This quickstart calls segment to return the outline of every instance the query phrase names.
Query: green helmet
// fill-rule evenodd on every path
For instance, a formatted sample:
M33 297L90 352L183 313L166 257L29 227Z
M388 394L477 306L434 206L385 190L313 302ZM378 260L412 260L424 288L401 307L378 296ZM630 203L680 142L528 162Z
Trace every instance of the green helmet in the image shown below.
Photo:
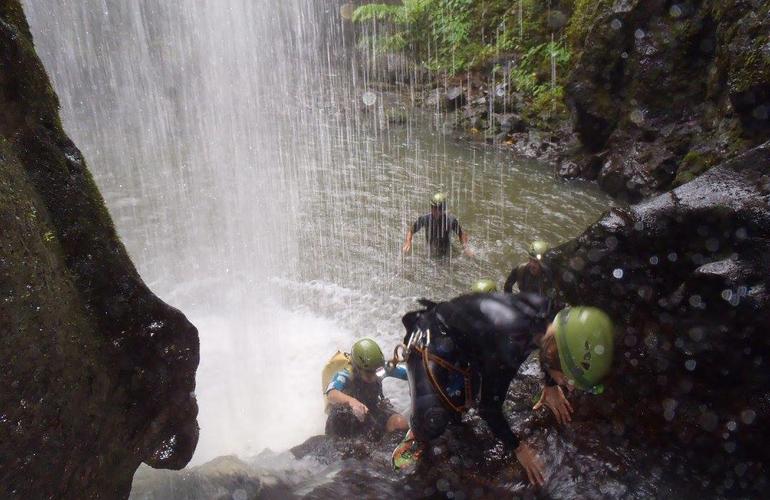
M556 327L555 337L562 370L568 379L578 388L597 394L603 392L603 386L599 383L610 371L613 355L613 324L610 318L602 310L592 307L574 307L564 309L558 313L554 320Z
M439 192L433 195L431 199L431 207L443 207L445 206L447 197L445 193Z
M549 245L545 241L539 240L535 240L530 246L528 250L529 256L538 260L540 260L545 253L549 250Z
M497 286L494 280L488 279L480 279L473 284L471 288L472 292L487 293L497 292Z
M368 338L364 338L354 343L351 350L351 361L353 366L361 370L372 371L384 366L385 362L384 356L378 344L374 341Z

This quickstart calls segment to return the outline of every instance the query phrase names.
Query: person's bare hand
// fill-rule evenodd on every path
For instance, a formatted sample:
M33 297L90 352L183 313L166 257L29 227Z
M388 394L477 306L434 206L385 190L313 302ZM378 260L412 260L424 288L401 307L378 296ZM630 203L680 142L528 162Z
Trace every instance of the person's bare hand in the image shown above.
M369 410L367 406L357 400L353 400L348 403L351 409L356 417L359 421L363 422Z
M544 467L537 455L526 443L521 443L517 449L516 447L515 454L517 459L524 469L531 484L537 486L541 486L545 483L544 474Z
M463 251L464 255L467 257L473 257L475 254L471 248L467 246L466 246Z
M405 242L402 248L402 252L405 253L409 253L411 250L412 246L411 242Z
M559 424L565 424L571 421L571 416L573 409L564 395L564 393L560 386L546 386L544 389L539 401L534 405L533 410L537 410L544 405L548 407L553 413Z

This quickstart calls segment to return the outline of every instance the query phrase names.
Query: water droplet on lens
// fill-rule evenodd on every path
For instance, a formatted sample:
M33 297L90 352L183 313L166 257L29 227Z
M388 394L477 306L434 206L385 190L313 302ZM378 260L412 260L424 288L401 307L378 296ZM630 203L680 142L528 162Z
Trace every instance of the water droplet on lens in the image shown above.
M622 22L618 19L616 18L612 20L610 24L611 28L615 30L618 30L622 28Z
M342 18L348 20L352 19L354 10L355 11L356 6L351 2L347 2L349 3L343 4L340 8L340 14Z
M637 125L639 125L643 124L645 120L644 111L638 108L632 111L629 116L630 120Z
M744 424L749 425L753 423L756 417L756 415L755 411L751 409L748 409L741 412L741 420Z
M692 359L690 359L685 362L685 366L688 371L693 371L696 367L697 363L696 360Z
M614 271L613 269L613 277L617 278L615 279L620 279L623 277L624 273L622 269L618 268L617 267Z
M375 104L377 97L375 93L370 91L366 91L362 96L362 99L363 103L367 106L371 106Z

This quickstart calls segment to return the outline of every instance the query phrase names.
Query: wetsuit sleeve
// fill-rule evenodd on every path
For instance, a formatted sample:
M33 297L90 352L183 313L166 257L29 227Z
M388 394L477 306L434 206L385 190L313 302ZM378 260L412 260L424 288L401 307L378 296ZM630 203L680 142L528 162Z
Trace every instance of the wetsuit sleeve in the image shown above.
M337 390L344 393L344 390L347 386L350 380L350 373L346 370L342 370L337 372L331 380L324 393L325 394L332 390Z
M426 216L419 216L412 226L412 233L416 233L422 228L426 226L428 221L428 217Z
M513 287L517 280L517 275L518 267L514 267L505 282L504 287L504 293L512 293Z
M462 237L463 232L460 224L457 218L453 216L452 216L449 222L449 229L457 234L458 237Z
M503 403L506 397L510 383L515 375L515 371L507 370L495 370L487 369L482 374L482 386L479 410L479 414L486 422L496 437L501 440L508 451L512 451L518 447L520 441L511 429L502 410Z
M388 374L388 376L391 377L406 381L408 380L407 371L406 367L401 364L397 364Z

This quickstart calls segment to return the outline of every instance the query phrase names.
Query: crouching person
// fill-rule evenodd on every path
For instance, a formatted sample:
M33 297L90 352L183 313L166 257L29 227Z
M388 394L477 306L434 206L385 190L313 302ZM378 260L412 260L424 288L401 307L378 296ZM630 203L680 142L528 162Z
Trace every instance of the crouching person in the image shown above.
M356 342L352 347L350 354L344 362L345 367L335 372L325 389L328 415L325 431L327 435L343 437L354 437L363 436L373 439L378 439L385 433L407 430L409 426L407 420L395 411L388 399L383 396L382 379L389 376L407 381L407 369L392 363L386 365L383 353L375 341L366 338Z
M606 313L594 307L576 307L562 310L551 323L548 302L544 297L530 294L474 293L440 303L421 301L426 308L404 315L406 353L412 402L411 429L393 454L393 467L398 470L410 469L416 465L429 442L442 434L450 421L458 421L463 412L474 406L506 449L514 454L533 484L543 485L545 469L533 449L512 432L502 410L511 381L529 354L538 349L546 379L541 399L534 407L546 406L553 412L559 424L571 422L572 408L562 388L600 393L603 389L600 382L609 372L613 353L613 325Z

